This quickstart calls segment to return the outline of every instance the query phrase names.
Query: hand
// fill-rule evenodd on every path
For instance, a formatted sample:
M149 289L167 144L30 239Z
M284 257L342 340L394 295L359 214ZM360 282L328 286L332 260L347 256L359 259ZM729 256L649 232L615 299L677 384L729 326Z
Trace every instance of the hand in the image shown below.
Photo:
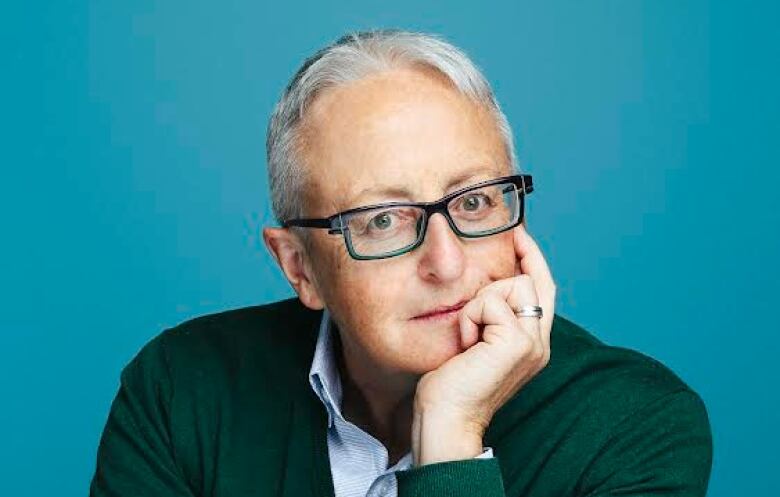
M458 312L462 346L467 350L448 360L438 368L423 375L418 383L415 397L412 442L414 466L473 457L482 452L482 438L495 412L548 364L550 356L550 336L554 311L556 286L542 253L522 224L513 229L515 250L520 263L520 274L486 285ZM517 317L514 312L524 305L541 305L544 317Z

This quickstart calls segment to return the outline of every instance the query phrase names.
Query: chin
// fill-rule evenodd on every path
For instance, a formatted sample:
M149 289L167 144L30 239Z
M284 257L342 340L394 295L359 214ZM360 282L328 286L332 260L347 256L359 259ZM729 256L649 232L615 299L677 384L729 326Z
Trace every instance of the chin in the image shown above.
M459 334L454 334L446 337L438 337L440 340L430 341L424 345L418 342L417 349L422 348L421 354L409 354L407 357L407 362L404 369L414 373L422 375L438 368L453 357L463 352L460 345Z

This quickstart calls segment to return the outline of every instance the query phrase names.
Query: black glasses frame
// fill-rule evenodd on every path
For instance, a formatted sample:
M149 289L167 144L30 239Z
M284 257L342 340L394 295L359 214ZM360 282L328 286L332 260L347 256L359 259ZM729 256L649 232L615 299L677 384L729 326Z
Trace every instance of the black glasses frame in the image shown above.
M510 229L521 223L524 217L524 196L532 192L533 188L532 176L520 174L493 179L475 184L450 193L439 200L430 202L390 202L358 207L340 212L326 218L303 218L287 220L282 223L283 227L298 227L328 229L328 234L340 234L344 236L347 249L351 257L358 260L367 260L382 259L404 254L413 250L423 243L427 229L428 219L435 213L441 213L447 220L452 230L459 236L463 238L479 238L499 233ZM352 246L349 228L343 218L355 213L380 208L399 206L423 208L424 212L417 239L414 243L404 248L379 256L364 256L356 253ZM474 235L465 233L458 229L450 215L447 206L452 199L469 191L499 183L513 183L517 188L519 207L519 215L516 222L504 227Z

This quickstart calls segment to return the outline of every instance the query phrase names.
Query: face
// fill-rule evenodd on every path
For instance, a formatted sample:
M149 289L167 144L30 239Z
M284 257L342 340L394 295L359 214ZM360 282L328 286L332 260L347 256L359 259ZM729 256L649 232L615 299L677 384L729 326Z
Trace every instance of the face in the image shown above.
M310 178L306 217L326 217L349 208L389 201L435 201L450 192L481 181L513 174L495 121L487 111L454 91L443 77L416 69L401 69L375 75L325 92L310 104L302 130L306 149L304 160ZM293 283L304 303L326 305L338 327L345 352L377 371L425 374L461 351L457 320L422 321L413 318L433 308L471 299L480 288L496 280L514 276L517 268L511 230L485 238L461 239L454 234L442 214L431 216L423 244L410 253L386 259L361 261L350 258L341 235L329 235L326 230L311 230L313 245L305 255L307 276ZM374 191L386 187L410 192L378 193Z

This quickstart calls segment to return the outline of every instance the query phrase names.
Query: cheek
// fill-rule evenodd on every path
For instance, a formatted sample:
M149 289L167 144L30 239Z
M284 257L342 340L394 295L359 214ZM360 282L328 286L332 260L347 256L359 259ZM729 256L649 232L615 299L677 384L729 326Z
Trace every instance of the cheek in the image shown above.
M484 244L477 253L474 254L474 263L479 265L483 273L488 276L491 281L508 278L516 275L520 273L520 260L516 257L512 230L490 238L488 243Z
M361 273L365 268L359 264L363 261L355 261L350 257L344 244L342 236L324 235L328 238L324 238L319 245L316 255L317 259L315 262L318 267L318 273L324 275L323 280L330 286L334 288L338 286L347 286L345 283L349 280L359 280L362 278Z
M366 333L370 330L396 319L398 313L403 307L404 290L398 283L398 274L387 268L387 263L383 264L372 261L355 261L347 254L336 253L326 261L323 270L327 275L326 283L328 296L328 303L334 311L340 311L341 316L349 316L349 320L356 329L361 329Z
M359 316L362 325L372 328L396 327L399 318L408 306L408 295L401 283L405 278L399 278L398 274L376 268L371 268L371 262L366 262L367 271L362 270L349 275L345 282L352 295L350 299L353 304L352 312Z

